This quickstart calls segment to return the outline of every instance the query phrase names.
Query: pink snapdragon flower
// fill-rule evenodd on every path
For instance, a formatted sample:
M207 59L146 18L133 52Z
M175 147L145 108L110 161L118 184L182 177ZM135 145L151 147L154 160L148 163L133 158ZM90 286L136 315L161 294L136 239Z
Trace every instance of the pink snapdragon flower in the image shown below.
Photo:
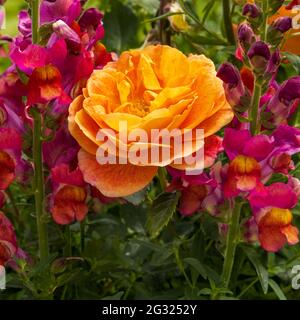
M24 163L21 158L22 142L20 134L16 130L12 128L0 128L0 190L4 190L7 189L17 176L21 174Z
M53 191L50 208L54 221L61 225L67 225L77 221L82 221L88 213L88 208L86 204L87 196L87 186L83 179L82 173L79 168L71 171L69 166L65 164L61 164L51 170L51 179L53 187Z
M42 0L40 9L41 15L41 24L44 24L54 22L60 19L64 20L68 23L72 22L78 18L81 12L81 0Z
M211 195L212 191L217 187L217 181L205 173L197 175L188 175L185 171L172 168L173 167L168 167L168 171L172 178L171 182L167 188L166 192L172 192L176 190L181 191L181 197L179 207L180 213L185 216L190 216L202 208L206 208L211 207L211 204L215 202L215 195ZM211 167L214 163L218 154L223 150L222 145L222 139L219 137L214 135L205 140L204 159L204 167Z
M9 219L3 214L5 213L0 212L0 265L3 266L9 261L16 255L18 249L17 240L13 226Z
M293 245L299 242L298 233L298 229L292 225L292 216L291 209L298 203L298 198L292 187L287 184L278 182L268 186L259 185L252 191L248 197L258 229L258 238L261 245L264 249L271 252L275 252L279 250L287 243Z
M272 135L268 136L263 134L252 137L248 130L238 130L230 128L225 129L225 134L223 144L225 150L231 162L228 167L227 178L224 184L224 193L225 197L233 197L238 195L242 192L248 192L256 188L260 181L265 182L270 178L273 173L278 172L286 174L293 168L292 155L300 151L300 130L286 125L282 125L275 130Z

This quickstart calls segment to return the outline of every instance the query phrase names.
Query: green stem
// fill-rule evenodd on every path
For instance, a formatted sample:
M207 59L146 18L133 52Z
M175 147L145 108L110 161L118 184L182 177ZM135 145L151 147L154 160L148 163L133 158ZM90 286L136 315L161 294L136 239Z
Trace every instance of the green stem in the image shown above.
M65 238L66 242L65 251L64 253L65 257L71 257L72 255L72 250L71 233L70 227L68 224L65 228Z
M223 0L223 8L224 24L226 36L228 40L229 44L235 45L235 40L232 23L230 5L230 0Z
M40 113L38 109L33 109L32 111L34 123L33 134L33 150L34 172L34 187L35 205L37 224L39 243L39 247L40 259L43 260L47 259L49 255L47 224L45 215L44 204L45 193L44 180L43 166L42 149L41 130L42 122L42 118Z
M40 15L39 11L40 5L40 0L31 0L31 6L32 24L32 41L35 45L36 44L39 42L39 33Z
M163 192L166 190L167 184L167 176L166 178L167 174L166 169L162 167L159 167L158 172L158 176L161 188Z
M259 112L259 108L260 100L262 93L262 88L260 82L259 84L256 78L255 83L254 93L252 99L250 114L251 121L250 125L250 129L253 136L254 135L260 132L260 127Z
M263 8L263 14L264 12L263 19L263 24L262 37L262 41L266 42L267 38L268 19L269 2L269 0L264 0L262 10Z
M160 44L171 45L171 35L169 31L167 30L168 24L167 20L165 19L163 19L158 22L159 36ZM169 0L160 0L160 6L158 14L160 16L164 14L164 10L165 6L169 3Z
M44 204L45 193L44 178L43 168L42 145L42 117L38 109L32 109L33 119L34 120L33 127L33 150L34 172L34 186L35 206L37 223L39 246L39 254L41 260L46 260L49 255L49 248L48 241L47 224L45 215ZM40 11L40 0L31 0L32 28L32 40L33 44L37 44L39 41L39 33Z
M223 266L222 279L222 283L226 289L227 288L228 288L230 281L233 267L234 263L236 249L239 239L240 214L241 212L242 202L236 200L232 211L231 221L228 232L226 246L225 254L225 258Z

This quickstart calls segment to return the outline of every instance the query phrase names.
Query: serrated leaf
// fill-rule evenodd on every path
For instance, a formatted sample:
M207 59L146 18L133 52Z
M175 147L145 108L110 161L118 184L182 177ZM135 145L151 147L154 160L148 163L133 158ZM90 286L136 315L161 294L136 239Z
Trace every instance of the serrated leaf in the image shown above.
M146 229L152 238L157 237L161 231L169 222L175 212L179 197L179 194L175 193L164 193L157 197L153 202L153 205L148 214L146 224Z
M248 247L244 247L243 249L245 253L253 265L255 269L262 287L264 294L267 294L268 290L269 280L268 273L266 269L259 260L259 258L256 252L252 248Z
M280 300L287 300L286 296L285 295L279 286L274 280L270 279L269 280L269 284L270 286L273 290L279 299Z
M185 258L183 261L191 266L205 279L207 279L207 273L205 268L200 261L196 259L191 257L192 258Z

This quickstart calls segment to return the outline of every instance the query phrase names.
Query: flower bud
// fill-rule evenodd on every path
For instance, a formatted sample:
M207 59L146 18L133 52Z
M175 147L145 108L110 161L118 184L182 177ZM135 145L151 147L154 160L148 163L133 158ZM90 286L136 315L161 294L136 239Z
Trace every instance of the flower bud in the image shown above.
M289 79L282 84L273 97L269 102L267 110L272 112L272 118L270 122L276 125L281 123L281 122L289 117L291 109L293 108L295 101L297 104L297 100L300 99L300 76L296 76Z
M271 55L269 47L265 42L261 41L256 41L251 47L248 52L248 56L253 67L257 72L261 72L265 71L266 68L269 61L271 57Z
M178 32L182 32L186 31L189 27L188 23L186 21L186 17L183 10L179 4L180 3L174 2L166 7L166 11L172 13L179 13L168 17L168 19L170 23L173 30Z
M72 51L80 51L81 45L81 41L78 34L72 29L63 21L61 20L56 21L58 22L53 23L53 29L56 34L61 37L65 39L69 47Z
M31 32L32 26L32 24L30 16L26 10L21 10L19 14L19 19L18 30L22 33L24 37L27 37L31 35L32 31Z
M271 56L271 57L267 66L266 73L270 75L273 75L277 70L281 62L281 58L280 51L279 49L276 49Z
M248 50L255 40L255 36L253 31L249 24L245 23L244 23L240 25L238 29L238 39L242 47L246 50Z
M235 111L242 112L246 111L248 109L250 101L250 93L246 90L242 81L240 73L236 67L229 63L224 63L219 69L217 75L224 83L224 87L227 99L229 103Z
M281 17L277 19L276 19L271 26L271 28L273 28L278 31L282 33L284 33L288 31L292 28L292 18L290 17Z
M79 24L82 30L87 30L91 27L95 30L97 29L100 24L102 24L103 15L100 11L95 8L88 8L83 14L79 21Z
M254 4L247 3L243 8L242 14L245 16L249 17L253 19L257 18L261 13L260 9Z

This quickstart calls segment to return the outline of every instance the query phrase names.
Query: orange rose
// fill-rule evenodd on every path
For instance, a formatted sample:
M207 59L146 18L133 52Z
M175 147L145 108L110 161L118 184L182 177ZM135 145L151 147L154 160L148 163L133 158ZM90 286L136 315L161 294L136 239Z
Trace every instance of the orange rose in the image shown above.
M102 70L96 70L89 79L83 93L74 100L69 109L69 130L81 147L78 157L80 169L83 173L85 181L97 188L104 195L110 197L122 197L135 193L149 184L157 172L158 166L174 165L174 159L179 157L173 145L170 157L167 161L136 165L132 164L99 164L95 158L101 144L96 137L100 129L106 129L116 134L110 138L120 149L124 147L120 137L120 123L126 120L128 133L135 129L143 129L149 136L152 129L164 129L171 130L176 129L180 131L189 130L193 133L198 129L203 129L205 138L212 135L232 120L233 116L232 110L226 100L222 82L217 76L213 62L202 55L191 55L187 57L176 49L166 46L159 45L148 47L142 50L133 50L123 53L117 62L111 62ZM197 143L193 143L189 155L194 154ZM150 144L143 144L144 149L152 146ZM179 169L187 168L183 163ZM160 151L165 147L159 144Z

